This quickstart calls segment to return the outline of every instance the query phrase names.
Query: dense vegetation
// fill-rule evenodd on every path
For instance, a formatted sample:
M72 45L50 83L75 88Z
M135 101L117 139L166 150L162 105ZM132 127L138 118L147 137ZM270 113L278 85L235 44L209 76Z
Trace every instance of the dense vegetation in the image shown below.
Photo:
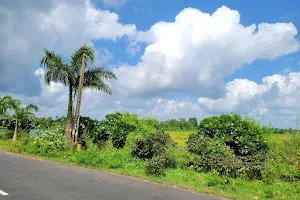
M197 125L197 130L193 131L185 140L179 139L183 142L178 142L174 139L179 132L164 131L162 123L153 118L147 118L139 119L136 114L126 113L113 113L108 115L101 121L93 120L88 117L80 117L79 142L82 146L82 151L76 151L75 147L70 150L69 145L65 144L64 129L66 118L36 118L30 121L26 126L36 130L29 135L26 129L18 133L19 141L13 143L9 142L14 132L7 120L2 120L2 126L7 128L5 133L0 134L0 145L3 150L19 153L32 154L62 162L74 163L78 165L104 169L159 182L163 182L228 197L242 199L265 198L282 199L298 199L300 192L300 135L296 131L292 134L274 134L274 129L266 126L261 126L252 119L233 114L220 115L204 119Z

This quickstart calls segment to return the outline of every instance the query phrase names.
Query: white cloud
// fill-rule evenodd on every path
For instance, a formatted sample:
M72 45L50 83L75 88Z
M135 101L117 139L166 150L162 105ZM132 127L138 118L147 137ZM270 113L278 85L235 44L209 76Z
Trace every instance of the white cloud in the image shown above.
M291 72L290 74L284 75L275 74L271 76L263 77L261 85L245 79L236 79L226 84L226 88L227 92L224 98L215 99L199 97L198 101L201 106L206 109L206 112L213 112L217 113L224 112L240 112L247 113L257 118L264 117L269 120L273 118L285 116L295 116L300 114L300 73Z
M172 91L192 93L204 96L217 96L222 94L223 84L222 80L224 76L230 75L244 64L249 64L258 59L265 59L272 60L279 56L295 52L299 50L299 42L295 37L298 31L292 23L273 23L275 24L262 23L257 26L253 24L249 26L245 26L240 23L240 14L236 11L223 6L211 15L192 8L186 8L177 15L174 22L166 22L162 21L155 24L146 32L139 32L137 36L137 40L149 43L140 61L136 66L122 66L116 72L120 77L119 81L121 90L126 90L131 94L145 94Z
M191 102L192 101L179 100L175 100L157 99L156 103L151 111L152 115L159 118L160 119L167 120L165 119L170 119L170 117L179 119L180 117L184 118L195 117L202 118L204 113L199 105L199 104Z
M130 41L129 45L128 45L126 50L129 55L133 56L137 53L141 51L141 48L139 44L135 41Z

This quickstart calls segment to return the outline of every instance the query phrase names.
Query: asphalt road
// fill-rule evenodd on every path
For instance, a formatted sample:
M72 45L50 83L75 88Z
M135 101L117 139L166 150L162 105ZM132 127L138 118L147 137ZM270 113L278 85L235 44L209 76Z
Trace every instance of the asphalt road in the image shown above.
M22 156L5 153L0 151L0 200L31 200L35 199L48 200L118 200L204 200L217 200L224 199L216 197L158 184L150 183L150 182L112 174L106 172L88 169L62 164L44 161L39 160Z

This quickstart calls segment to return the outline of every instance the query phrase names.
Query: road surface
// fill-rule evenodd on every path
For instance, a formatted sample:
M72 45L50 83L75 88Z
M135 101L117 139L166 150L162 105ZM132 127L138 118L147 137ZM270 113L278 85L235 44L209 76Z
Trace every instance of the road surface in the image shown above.
M82 168L74 166L44 161L13 154L5 153L0 151L0 200L32 200L36 199L45 200L219 200L224 198L211 196L158 184L150 183L150 182L112 174L106 172Z

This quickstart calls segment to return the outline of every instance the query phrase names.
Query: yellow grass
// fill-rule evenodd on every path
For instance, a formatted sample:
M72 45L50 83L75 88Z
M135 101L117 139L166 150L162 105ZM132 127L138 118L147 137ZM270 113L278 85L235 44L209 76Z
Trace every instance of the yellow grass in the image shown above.
M194 133L198 132L196 130L194 131L166 131L166 133L167 133L171 136L172 140L180 145L184 145L186 141L187 140L189 135L193 133ZM293 136L290 134L273 134L268 137L268 139L271 141L273 141L280 144L284 141L288 139Z
M198 131L166 131L171 137L173 140L174 141L180 145L184 145L189 135L193 133L195 133Z

